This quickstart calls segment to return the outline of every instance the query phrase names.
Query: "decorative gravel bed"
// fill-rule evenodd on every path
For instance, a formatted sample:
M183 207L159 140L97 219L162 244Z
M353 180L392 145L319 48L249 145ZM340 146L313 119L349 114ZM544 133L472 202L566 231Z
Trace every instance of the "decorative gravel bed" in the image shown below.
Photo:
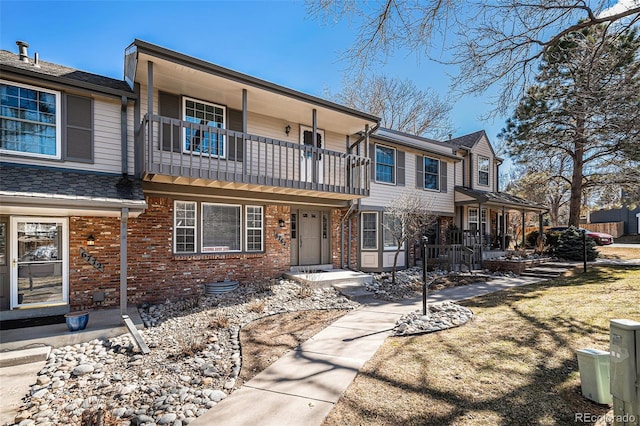
M100 339L55 349L26 397L15 422L21 426L40 425L79 425L96 424L185 426L223 399L234 390L242 364L239 336L240 328L257 319L281 313L315 309L356 309L359 304L346 298L333 289L315 289L287 280L275 280L268 284L244 285L229 293L190 298L177 302L141 306L139 311L146 328L140 332L152 353L143 357L128 334L109 339ZM397 336L437 331L463 324L473 316L470 310L449 302L429 305L429 314L424 316L417 312L403 316L397 323L394 331ZM421 297L422 277L419 267L397 272L397 284L391 285L390 274L376 274L368 290L387 301ZM434 280L429 289L489 280L492 276L438 272L428 273Z

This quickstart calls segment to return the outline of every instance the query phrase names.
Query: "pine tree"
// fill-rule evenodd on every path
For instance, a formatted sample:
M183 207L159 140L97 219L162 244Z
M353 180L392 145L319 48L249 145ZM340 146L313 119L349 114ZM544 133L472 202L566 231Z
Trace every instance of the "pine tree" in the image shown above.
M563 179L570 185L569 208L569 225L577 226L584 195L593 189L614 188L637 185L640 175L640 38L635 30L631 29L616 37L608 36L604 27L598 26L565 35L559 44L545 52L536 85L531 86L502 133L508 150L518 163L532 165L546 163L556 164L554 179Z

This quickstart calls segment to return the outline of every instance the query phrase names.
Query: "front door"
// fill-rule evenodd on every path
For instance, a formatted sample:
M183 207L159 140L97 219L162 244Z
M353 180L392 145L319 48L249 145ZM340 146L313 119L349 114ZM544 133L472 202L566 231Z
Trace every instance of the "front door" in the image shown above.
M11 222L11 308L61 304L68 302L68 223L66 218L12 217Z
M318 211L300 211L298 243L299 247L299 265L317 265L321 263L321 226L322 212Z

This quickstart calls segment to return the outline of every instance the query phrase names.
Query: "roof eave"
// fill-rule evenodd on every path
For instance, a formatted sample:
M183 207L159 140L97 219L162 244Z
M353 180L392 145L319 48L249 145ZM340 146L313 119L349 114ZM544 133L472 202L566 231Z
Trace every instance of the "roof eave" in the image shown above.
M68 87L79 88L91 91L91 92L120 97L124 96L130 99L137 99L136 93L110 88L95 84L57 76L50 75L18 68L5 64L0 64L0 71L5 78L6 73L12 73L20 76L42 81L42 80Z
M138 54L144 53L184 65L185 64L197 69L248 85L270 91L274 93L304 101L311 104L341 112L350 115L378 124L381 119L379 117L351 108L314 96L310 95L254 77L196 58L159 46L137 39L133 40L135 41L126 49L130 49L135 45Z

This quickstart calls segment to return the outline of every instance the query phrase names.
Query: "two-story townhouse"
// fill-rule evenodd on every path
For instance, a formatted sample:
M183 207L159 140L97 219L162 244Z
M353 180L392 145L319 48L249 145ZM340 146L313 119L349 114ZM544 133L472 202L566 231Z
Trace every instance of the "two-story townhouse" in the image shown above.
M125 51L125 78L139 99L135 109L136 137L136 175L141 178L148 207L137 219L130 238L135 248L128 282L131 301L171 298L201 290L205 283L228 280L242 282L271 279L293 268L329 268L342 266L349 242L346 228L355 228L356 217L350 214L354 202L369 195L369 159L363 155L371 129L379 125L377 117L136 39Z
M68 312L71 304L79 307L97 304L118 305L120 285L126 284L126 234L128 219L138 216L146 207L140 183L132 178L134 171L134 93L124 82L39 60L37 54L29 58L26 43L18 42L18 54L0 50L0 320L56 315Z
M461 166L456 169L455 183L455 202L456 216L455 227L465 235L457 236L457 241L465 240L467 245L477 245L482 248L484 257L490 256L490 249L505 250L511 241L524 245L525 236L521 226L509 230L509 214L518 214L520 224L526 223L526 214L538 214L538 221L541 225L542 214L548 211L547 207L499 191L499 168L503 160L497 156L485 132L482 130L446 141L462 159Z
M360 201L359 225L358 268L364 271L378 271L392 269L397 246L384 223L393 218L385 214L385 210L398 200L401 195L408 192L424 197L425 203L437 218L432 234L432 243L443 242L444 232L453 224L455 215L454 202L455 174L462 160L450 144L385 128L378 128L370 139L369 154L372 164L370 196ZM413 265L417 253L414 243L410 243L400 251L397 266L403 268Z

